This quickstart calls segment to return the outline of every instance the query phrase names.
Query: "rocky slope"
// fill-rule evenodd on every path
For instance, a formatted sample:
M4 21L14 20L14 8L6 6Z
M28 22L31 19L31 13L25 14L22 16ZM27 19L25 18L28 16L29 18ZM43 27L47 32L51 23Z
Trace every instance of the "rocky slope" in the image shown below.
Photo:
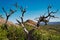
M0 25L1 25L5 23L5 19L1 18L0 19ZM8 21L7 24L7 25L11 26L9 25L14 25L12 22Z
M32 20L28 19L30 20L26 20L25 23L29 25L34 26L36 25L36 22Z

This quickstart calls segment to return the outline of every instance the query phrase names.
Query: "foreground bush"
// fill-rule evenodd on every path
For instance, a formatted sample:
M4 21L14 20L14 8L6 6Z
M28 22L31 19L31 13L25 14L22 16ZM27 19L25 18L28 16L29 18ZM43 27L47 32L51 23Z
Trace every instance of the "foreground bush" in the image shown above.
M20 27L16 26L12 26L8 27L8 30L6 30L2 29L2 26L0 26L0 40L27 40L27 36L25 32L24 32L22 27L18 26ZM58 31L57 32L54 30L48 29L44 27L38 29L37 30L36 28L32 34L32 38L35 40L60 40L60 35ZM26 27L29 31L34 27L26 25L28 27Z

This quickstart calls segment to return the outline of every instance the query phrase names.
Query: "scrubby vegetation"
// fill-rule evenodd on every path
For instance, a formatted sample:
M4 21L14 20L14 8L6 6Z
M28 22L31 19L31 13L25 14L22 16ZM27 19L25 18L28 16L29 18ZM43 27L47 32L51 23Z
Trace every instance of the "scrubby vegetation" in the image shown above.
M54 26L55 25L49 25L45 26L42 26L37 29L34 30L32 34L32 36L33 40L60 40L60 30L59 32L60 29L58 25ZM27 40L27 36L22 27L20 26L9 26L8 28L8 32L7 30L3 30L2 27L2 25L0 25L0 40ZM35 28L29 25L25 25L28 31L33 30L31 29ZM57 26L58 26L58 27L57 28Z
M17 10L12 10L11 8L9 12L11 12L9 14L6 12L4 7L2 7L2 9L4 12L6 16L5 24L4 22L1 26L0 24L0 40L60 40L60 26L59 28L60 25L47 25L47 22L49 22L49 21L51 17L56 18L55 16L50 13L53 13L53 14L57 12L58 10L55 12L52 11L50 12L49 11L51 7L49 4L48 9L48 15L45 17L44 15L39 17L37 23L36 24L38 25L34 25L34 26L26 24L23 19L24 19L24 15L26 12L27 11L26 8L25 8L21 6L19 8L19 6L16 2L15 6ZM21 16L19 16L21 19L21 21L17 19L15 20L18 22L19 26L14 25L10 25L10 26L7 24L9 17L17 11L19 10L20 9L19 13L21 10ZM43 26L40 25L40 22L45 22L45 25ZM50 18L47 20L46 19L46 18Z

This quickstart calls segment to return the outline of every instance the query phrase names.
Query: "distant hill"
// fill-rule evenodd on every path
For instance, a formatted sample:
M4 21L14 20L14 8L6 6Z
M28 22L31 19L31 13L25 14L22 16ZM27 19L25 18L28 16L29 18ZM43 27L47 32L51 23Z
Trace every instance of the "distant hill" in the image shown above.
M50 22L47 24L52 25L60 25L60 22Z
M29 19L24 22L24 23L29 25L34 26L38 23L32 20ZM60 25L60 22L48 22L48 25ZM0 19L0 25L5 23L5 19L1 18ZM17 25L9 21L6 23L10 26L11 25ZM44 25L44 23L40 23L40 25ZM17 24L18 24L18 23L17 22Z
M5 23L5 19L1 18L0 19L0 25L1 25ZM10 25L14 25L12 22L8 21L7 23L10 27Z
M29 19L30 20L26 20L25 23L29 25L33 25L31 26L36 25L37 22L34 21ZM48 22L48 25L60 25L60 22ZM43 21L42 23L41 21L40 25L44 25Z
M60 22L48 22L48 25L60 25ZM46 23L42 22L41 21L40 25L44 25Z
M24 22L29 25L34 26L36 25L36 22L32 20L29 19Z

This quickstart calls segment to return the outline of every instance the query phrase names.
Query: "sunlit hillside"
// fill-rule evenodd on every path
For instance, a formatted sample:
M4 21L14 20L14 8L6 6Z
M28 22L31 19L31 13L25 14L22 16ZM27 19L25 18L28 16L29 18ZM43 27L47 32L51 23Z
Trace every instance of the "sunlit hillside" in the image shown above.
M59 28L60 25L49 25L43 26L43 25L38 28L36 30L35 28L31 35L34 36L33 39L34 40L60 40L60 26ZM3 25L4 24L0 25L0 40L27 40L27 36L25 32L24 32L22 27L21 26L17 26L11 25L9 28L8 26L8 30L6 30L2 29ZM34 26L27 24L25 24L25 26L29 32L31 30L35 27ZM30 21L30 23L31 23L31 22ZM0 24L1 24L1 23L0 22ZM8 36L8 37L7 38L7 36Z
M0 40L60 40L60 6L59 3L60 5L60 0L0 0Z

